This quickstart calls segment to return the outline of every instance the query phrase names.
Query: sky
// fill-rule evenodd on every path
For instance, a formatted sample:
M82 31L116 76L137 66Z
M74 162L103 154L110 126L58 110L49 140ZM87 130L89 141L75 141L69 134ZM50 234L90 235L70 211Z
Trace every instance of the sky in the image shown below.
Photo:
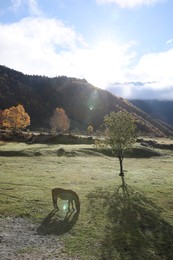
M173 1L171 0L0 0L0 64L27 74L34 75L42 75L52 77L64 75L70 77L83 78L95 86L103 89L107 89L116 95L129 99L150 99L173 100Z

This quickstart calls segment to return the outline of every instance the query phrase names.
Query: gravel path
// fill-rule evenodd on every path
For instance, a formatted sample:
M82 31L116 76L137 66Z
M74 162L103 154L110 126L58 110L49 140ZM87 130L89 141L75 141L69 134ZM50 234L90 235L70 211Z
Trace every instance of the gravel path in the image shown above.
M61 260L66 259L70 259L65 252L63 244L60 240L58 236L54 235L41 235L37 233L37 225L32 223L30 220L22 218L1 218L0 221L0 259L5 260L30 259L34 260L61 259Z

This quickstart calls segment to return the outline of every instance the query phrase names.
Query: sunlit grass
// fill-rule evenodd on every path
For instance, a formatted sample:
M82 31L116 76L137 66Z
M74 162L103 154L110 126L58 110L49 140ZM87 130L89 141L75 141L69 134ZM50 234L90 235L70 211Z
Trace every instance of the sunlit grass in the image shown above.
M64 241L68 252L73 255L79 255L81 259L99 259L100 255L104 256L102 249L103 243L106 243L106 231L109 239L105 253L105 257L109 256L107 249L110 247L112 256L120 259L121 254L124 249L120 244L116 244L117 250L111 242L112 229L122 239L132 235L132 231L133 225L127 229L127 234L120 224L114 223L116 216L113 215L126 212L127 220L124 215L123 221L129 220L131 224L133 212L126 207L122 206L122 202L118 200L116 196L113 202L110 196L115 193L122 183L119 173L119 164L117 159L99 154L95 154L90 145L43 145L39 144L29 145L24 144L8 143L0 146L0 152L14 151L14 152L22 151L25 156L0 156L0 212L1 216L19 216L32 218L40 226L53 210L51 194L51 190L56 187L61 187L74 190L78 193L81 203L81 210L79 215L74 222L69 225L67 229L61 230L61 237ZM138 201L134 195L130 198L133 205L138 205L137 213L142 216L142 212L144 212L144 222L149 215L152 221L154 221L155 208L152 208L152 203L156 204L159 210L156 220L164 226L164 220L172 229L173 223L173 194L172 190L173 184L173 152L169 151L164 151L164 156L158 157L134 159L134 158L124 159L125 181L129 188L141 195ZM55 229L59 227L66 214L65 204L60 200L60 212L52 217ZM153 259L163 259L156 254L161 249L155 246L156 253L153 253ZM151 256L154 245L150 246L146 245L148 255ZM66 153L62 156L57 156L57 150L63 148ZM46 224L49 228L49 232L53 232L49 218ZM148 203L145 207L145 199L151 201L148 208ZM40 152L40 156L34 156L34 152ZM113 212L111 211L110 204L115 207ZM135 234L143 241L139 233ZM152 234L151 238L154 244L155 240ZM144 229L144 233L148 238L148 234ZM130 238L131 243L134 243L134 239ZM141 209L137 203L142 203ZM117 222L121 218L117 215ZM116 237L112 238L117 243ZM92 149L88 153L88 148ZM152 228L150 232L155 232ZM131 253L136 252L133 249ZM160 230L164 235L164 231Z

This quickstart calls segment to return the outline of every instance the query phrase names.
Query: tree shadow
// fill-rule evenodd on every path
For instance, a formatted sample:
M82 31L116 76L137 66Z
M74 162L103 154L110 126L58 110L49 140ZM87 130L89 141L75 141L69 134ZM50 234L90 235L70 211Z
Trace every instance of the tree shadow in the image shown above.
M96 201L96 197L101 197L103 198L99 201L99 208L104 207L104 214L106 218L106 225L103 227L104 231L104 235L100 242L101 246L100 248L101 252L101 259L128 259L132 260L145 259L161 259L159 260L173 259L173 227L161 217L161 210L150 200L143 195L137 192L125 183L124 177L122 177L122 185L111 194L110 192L102 190L96 190L91 194L89 195L92 205L91 211L93 219L97 219L98 211L94 210L97 203L98 205L98 200ZM96 204L94 206L94 199Z
M70 231L76 223L78 219L79 215L79 212L77 211L67 211L65 216L60 215L58 210L57 209L53 209L55 210L51 211L41 224L37 229L38 234L47 235L47 234L62 235L65 233Z

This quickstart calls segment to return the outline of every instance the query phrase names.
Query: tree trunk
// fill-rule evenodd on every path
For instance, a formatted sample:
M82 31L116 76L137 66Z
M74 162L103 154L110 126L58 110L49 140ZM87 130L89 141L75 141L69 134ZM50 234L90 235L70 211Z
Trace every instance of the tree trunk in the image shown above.
M124 176L123 167L123 158L122 157L118 157L120 164L120 172L119 176Z

